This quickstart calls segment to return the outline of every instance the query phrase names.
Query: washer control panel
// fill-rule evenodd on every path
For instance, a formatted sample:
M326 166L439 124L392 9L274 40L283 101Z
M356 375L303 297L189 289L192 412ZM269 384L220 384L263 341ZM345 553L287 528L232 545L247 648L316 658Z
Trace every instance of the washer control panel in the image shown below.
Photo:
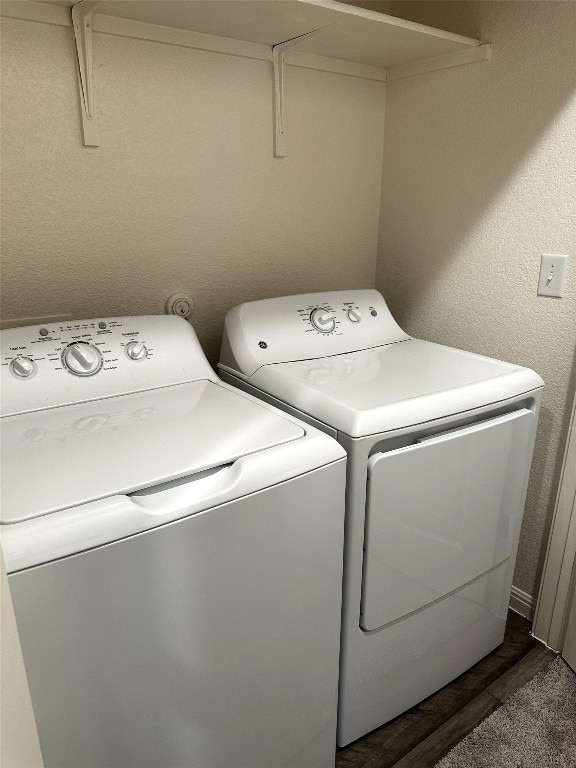
M40 369L44 376L59 372L77 377L86 377L106 374L134 360L153 360L155 351L146 338L142 338L145 331L138 326L138 318L125 319L98 321L82 321L75 323L52 323L41 327L33 326L2 331L2 366L8 365L10 372L18 379L28 379L38 374Z
M193 329L184 319L174 316L144 316L138 317L111 318L58 323L1 330L2 414L24 412L60 405L205 378L216 379L201 349Z
M403 340L410 338L395 322L382 296L376 290L343 291L282 297L242 304L227 314L220 366L250 376L262 365L336 355Z

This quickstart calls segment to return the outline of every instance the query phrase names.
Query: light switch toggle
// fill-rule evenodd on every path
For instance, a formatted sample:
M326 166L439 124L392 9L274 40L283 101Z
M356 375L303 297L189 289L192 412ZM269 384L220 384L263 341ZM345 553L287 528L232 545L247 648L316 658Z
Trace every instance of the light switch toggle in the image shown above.
M564 292L564 284L568 256L559 254L542 254L538 290L538 295L556 297L562 297Z

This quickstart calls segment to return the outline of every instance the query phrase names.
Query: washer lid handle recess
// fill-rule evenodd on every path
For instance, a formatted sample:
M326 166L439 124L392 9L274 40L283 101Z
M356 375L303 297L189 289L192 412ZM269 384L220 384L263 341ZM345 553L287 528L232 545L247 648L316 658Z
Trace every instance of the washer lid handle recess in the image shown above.
M216 507L222 509L223 505L292 479L319 468L345 459L344 449L320 431L312 430L302 439L274 446L242 457L233 462L168 483L130 494L118 494L77 506L2 527L2 543L7 572L11 573L75 554L89 542L90 549L101 546Z

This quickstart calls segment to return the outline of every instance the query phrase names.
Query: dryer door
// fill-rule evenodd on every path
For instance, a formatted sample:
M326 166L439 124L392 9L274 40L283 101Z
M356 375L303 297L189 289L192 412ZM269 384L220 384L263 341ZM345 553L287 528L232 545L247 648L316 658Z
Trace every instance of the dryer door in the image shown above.
M515 412L423 439L414 445L372 456L369 461L361 625L365 630L373 630L398 619L456 590L502 562L515 552L523 509L525 484L534 414L526 408Z

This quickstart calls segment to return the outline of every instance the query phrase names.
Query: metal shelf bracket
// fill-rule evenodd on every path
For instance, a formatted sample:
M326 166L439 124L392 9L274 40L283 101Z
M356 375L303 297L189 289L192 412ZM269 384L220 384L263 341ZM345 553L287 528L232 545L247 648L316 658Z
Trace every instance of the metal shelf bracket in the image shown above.
M285 157L287 153L286 146L285 103L285 54L288 49L293 47L300 43L303 39L312 37L330 27L325 27L310 32L275 45L272 48L272 53L274 73L274 157Z
M78 64L78 73L80 104L83 135L83 142L85 146L99 146L98 125L95 111L94 98L92 48L93 16L93 10L102 0L81 0L71 7L72 20Z

